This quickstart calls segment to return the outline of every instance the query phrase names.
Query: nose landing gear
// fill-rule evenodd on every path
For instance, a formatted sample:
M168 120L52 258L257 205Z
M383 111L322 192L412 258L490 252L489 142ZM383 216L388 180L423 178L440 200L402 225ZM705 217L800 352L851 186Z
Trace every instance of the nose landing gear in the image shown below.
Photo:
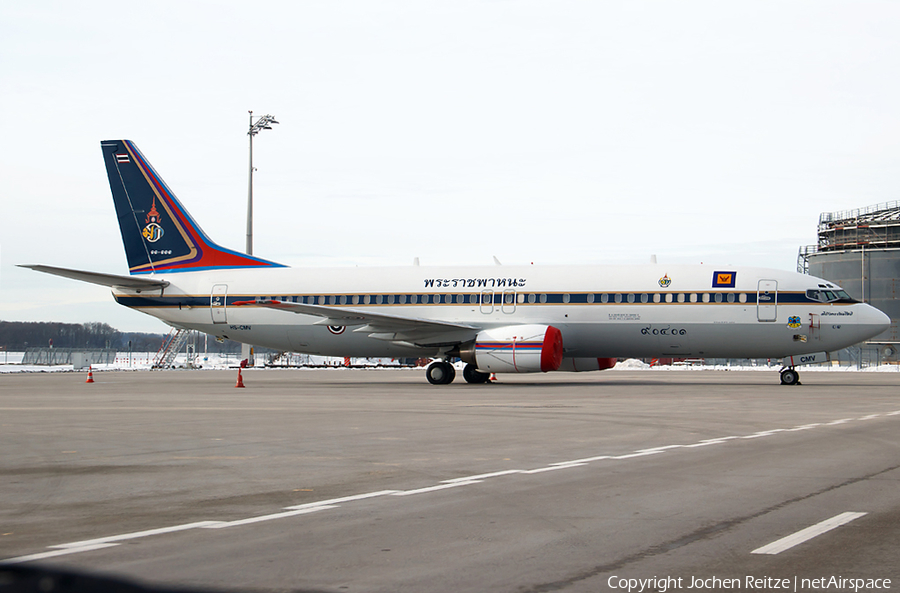
M799 377L799 373L792 367L781 369L780 376L782 385L800 385Z

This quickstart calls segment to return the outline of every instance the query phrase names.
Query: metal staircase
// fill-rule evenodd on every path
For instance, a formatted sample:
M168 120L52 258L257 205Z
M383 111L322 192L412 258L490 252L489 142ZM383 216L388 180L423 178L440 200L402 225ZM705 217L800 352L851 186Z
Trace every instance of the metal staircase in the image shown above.
M170 368L179 352L190 334L190 330L173 328L164 340L153 362L152 369L163 369Z

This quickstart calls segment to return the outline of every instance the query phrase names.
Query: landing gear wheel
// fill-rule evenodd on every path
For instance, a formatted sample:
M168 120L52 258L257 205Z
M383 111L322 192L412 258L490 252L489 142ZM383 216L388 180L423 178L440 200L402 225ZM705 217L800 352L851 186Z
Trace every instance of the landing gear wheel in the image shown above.
M426 377L429 383L437 385L449 384L455 379L455 369L450 363L443 361L437 361L430 364L426 369Z
M787 369L783 369L780 374L781 380L781 384L786 385L795 385L799 384L799 373L791 367Z
M490 374L481 372L472 364L467 364L463 370L463 376L466 381L471 384L480 384L488 382L490 378Z

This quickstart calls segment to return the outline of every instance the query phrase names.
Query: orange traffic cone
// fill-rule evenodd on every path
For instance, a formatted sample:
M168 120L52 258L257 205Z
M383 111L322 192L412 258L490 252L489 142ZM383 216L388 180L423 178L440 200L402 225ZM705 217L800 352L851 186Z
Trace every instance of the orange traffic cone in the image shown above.
M497 380L496 375L495 373L491 373L488 382L494 382Z
M86 381L86 383L94 383L93 375L92 374L92 369L90 365L89 368L89 372Z
M243 388L246 386L244 386L242 378L241 370L239 367L237 381L235 387L236 388Z

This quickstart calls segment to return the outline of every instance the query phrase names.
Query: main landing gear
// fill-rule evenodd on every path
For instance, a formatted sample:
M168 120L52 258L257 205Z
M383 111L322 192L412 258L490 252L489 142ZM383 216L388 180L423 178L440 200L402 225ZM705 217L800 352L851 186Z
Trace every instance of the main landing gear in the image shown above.
M429 383L437 385L449 384L455 379L456 373L455 369L452 364L446 361L433 361L426 369L426 377ZM472 364L467 364L464 368L463 375L467 383L478 384L488 382L490 378L490 374L481 372Z
M800 384L799 377L799 373L792 367L781 369L780 376L782 385L796 385Z
M437 385L450 384L454 379L456 374L453 365L446 361L433 361L426 369L426 377L429 383Z

